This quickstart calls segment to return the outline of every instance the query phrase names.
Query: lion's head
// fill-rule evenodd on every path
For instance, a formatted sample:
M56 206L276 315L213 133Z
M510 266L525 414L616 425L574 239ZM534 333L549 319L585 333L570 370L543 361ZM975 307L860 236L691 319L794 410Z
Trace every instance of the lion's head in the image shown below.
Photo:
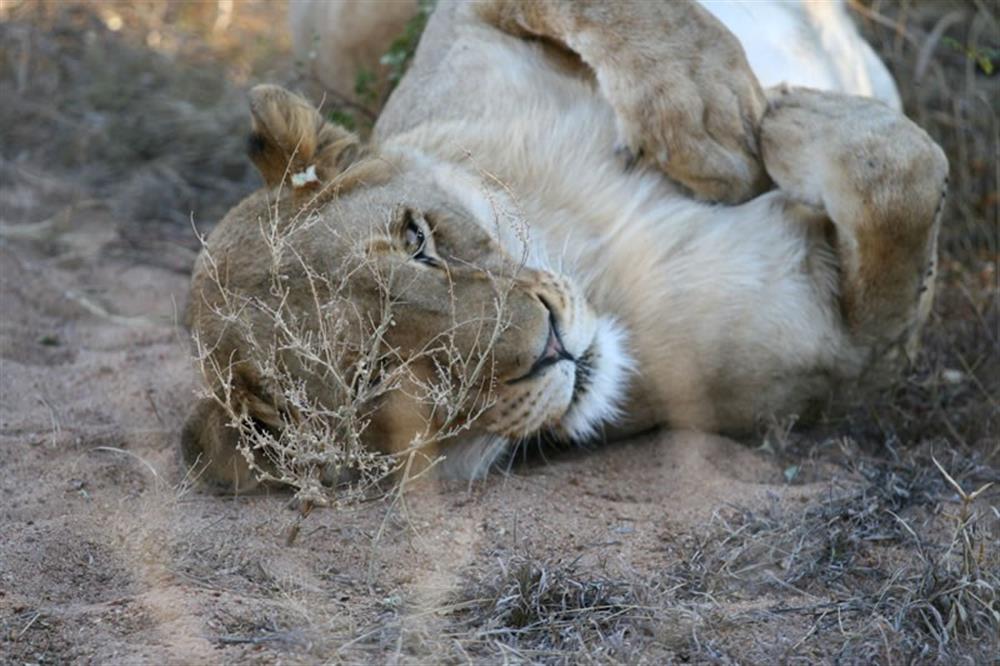
M597 316L573 282L548 269L509 195L469 171L402 148L362 146L355 136L326 122L309 102L281 88L260 85L251 92L253 127L248 149L267 186L232 209L207 239L194 271L188 315L211 394L195 408L182 436L186 458L210 463L208 475L226 483L250 483L246 464L233 452L241 433L226 424L240 415L273 436L308 419L348 420L348 429L328 425L325 431L380 451L399 452L419 440L434 442L439 452L464 459L462 474L478 471L507 442L547 431L572 440L586 437L614 413L628 363L621 333L612 320ZM474 461L459 454L462 445L475 452Z

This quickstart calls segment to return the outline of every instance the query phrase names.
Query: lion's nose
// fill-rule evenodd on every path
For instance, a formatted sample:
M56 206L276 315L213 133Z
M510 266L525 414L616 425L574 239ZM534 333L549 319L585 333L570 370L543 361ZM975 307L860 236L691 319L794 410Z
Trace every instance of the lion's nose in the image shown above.
M548 339L544 351L536 363L549 363L556 362L560 360L572 360L572 356L566 351L554 327L550 325Z
M549 302L543 296L537 296L548 313L549 325L548 338L544 349L536 364L541 363L549 364L563 360L574 360L572 356L564 347L561 337L558 318Z
M527 373L508 382L512 384L536 377L548 367L565 360L575 361L574 357L566 350L561 338L557 317L550 305L542 296L538 297L548 314L548 333L544 348Z

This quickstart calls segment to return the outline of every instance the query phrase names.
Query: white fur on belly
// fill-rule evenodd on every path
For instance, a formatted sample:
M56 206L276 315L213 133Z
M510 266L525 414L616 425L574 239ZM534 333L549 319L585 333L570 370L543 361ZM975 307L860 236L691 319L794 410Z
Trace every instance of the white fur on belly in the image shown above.
M876 98L894 109L901 109L899 93L888 70L855 27L842 0L755 0L751 2L735 2L731 0L700 0L700 4L728 28L740 41L751 67L765 88L783 83Z

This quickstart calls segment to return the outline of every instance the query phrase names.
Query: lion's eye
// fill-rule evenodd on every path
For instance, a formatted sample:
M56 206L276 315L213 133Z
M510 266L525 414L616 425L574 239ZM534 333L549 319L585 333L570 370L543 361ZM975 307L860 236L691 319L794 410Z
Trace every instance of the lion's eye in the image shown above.
M407 247L413 252L415 256L423 252L423 249L426 243L426 238L423 231L417 226L415 222L410 220L405 231Z
M414 260L430 265L437 265L436 260L426 252L428 243L425 233L410 211L407 209L405 219L404 236L407 249Z

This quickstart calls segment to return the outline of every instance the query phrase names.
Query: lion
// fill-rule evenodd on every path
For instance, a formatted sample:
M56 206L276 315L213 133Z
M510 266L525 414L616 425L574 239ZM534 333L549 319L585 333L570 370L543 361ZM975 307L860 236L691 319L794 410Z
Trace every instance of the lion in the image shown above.
M212 231L193 271L188 320L215 372L205 374L210 396L197 402L181 436L185 458L208 464L204 477L224 488L252 488L257 482L238 448L240 432L229 423L233 413L248 414L259 428L278 433L294 420L295 406L277 395L255 350L275 327L274 313L282 308L310 335L324 326L319 310L333 278L345 289L352 323L337 334L355 351L362 348L391 300L390 324L378 327L379 364L348 359L365 372L336 382L296 362L281 361L309 396L333 411L349 392L377 383L393 364L412 364L418 379L441 375L448 362L435 342L447 336L449 358L488 358L486 369L465 385L466 394L490 394L489 405L462 406L446 420L460 427L437 439L440 474L464 478L480 476L517 443L540 434L572 442L620 438L661 426L740 434L768 417L812 414L856 387L883 385L913 351L932 302L938 228L948 172L946 156L928 135L889 104L840 91L760 84L736 35L697 3L484 0L440 3L430 19L410 69L383 109L368 143L328 121L307 100L276 86L258 86L249 93L253 126L248 150L266 185L234 208ZM400 381L368 405L362 445L385 453L406 450L417 432L446 428L436 407ZM279 260L268 234L275 225L287 227ZM247 304L237 315L222 306L235 295ZM483 321L493 333L488 351L482 350Z

